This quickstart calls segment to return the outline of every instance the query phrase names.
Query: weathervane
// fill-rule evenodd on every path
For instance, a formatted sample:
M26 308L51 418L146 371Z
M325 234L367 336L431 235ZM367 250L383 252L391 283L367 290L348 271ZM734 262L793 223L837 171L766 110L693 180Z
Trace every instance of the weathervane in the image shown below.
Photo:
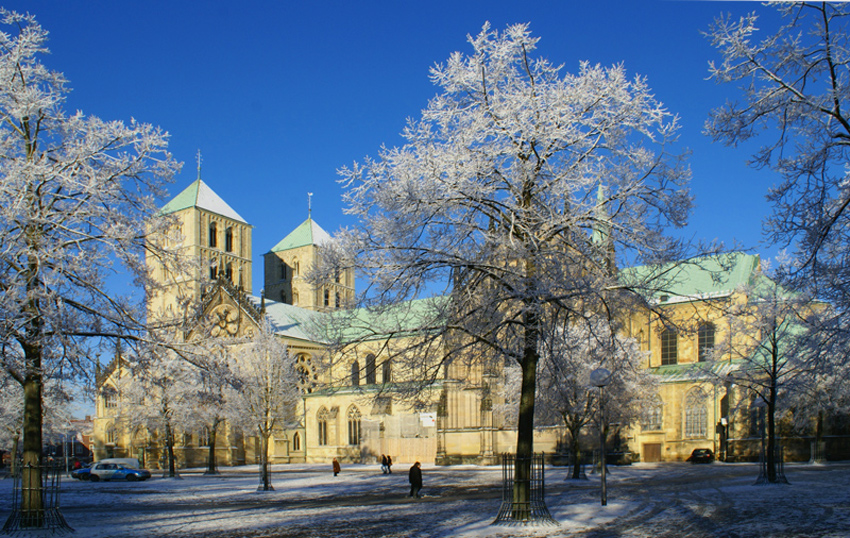
M308 218L311 218L311 199L313 195L313 193L312 192L308 192Z
M202 160L200 148L199 150L198 148L196 157L197 161L197 179L200 180L201 178L201 164Z

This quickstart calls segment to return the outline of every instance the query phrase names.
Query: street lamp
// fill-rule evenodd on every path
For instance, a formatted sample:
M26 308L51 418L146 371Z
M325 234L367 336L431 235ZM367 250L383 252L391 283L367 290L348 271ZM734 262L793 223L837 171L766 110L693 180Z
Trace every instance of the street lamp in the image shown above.
M606 476L605 447L606 442L605 437L605 423L603 397L603 389L611 382L611 372L604 368L600 368L593 370L590 374L590 384L599 388L599 398L600 414L599 418L600 438L601 474L601 506L607 506L607 487Z

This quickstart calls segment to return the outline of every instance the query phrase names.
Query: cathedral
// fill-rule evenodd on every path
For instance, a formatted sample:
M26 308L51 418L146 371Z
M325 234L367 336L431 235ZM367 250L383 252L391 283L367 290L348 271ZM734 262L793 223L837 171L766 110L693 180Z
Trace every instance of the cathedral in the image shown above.
M164 284L148 300L149 320L181 316L180 305L199 303L205 317L214 321L208 338L249 336L267 319L297 365L302 396L296 421L276 429L267 454L271 463L329 463L334 457L343 462L375 463L386 453L396 462L494 464L500 454L514 451L517 433L495 411L499 377L491 373L458 366L450 369L413 403L394 397L393 387L406 373L394 371L391 341L377 334L328 368L318 368L329 349L312 327L353 303L355 295L354 269L341 270L320 285L310 281L306 274L322 254L322 244L331 236L309 217L263 254L263 289L259 296L252 295L252 226L199 178L165 205L160 212L173 216L177 229L171 246L197 262L194 274L171 277L156 259L148 259L148 271ZM632 461L682 461L696 448L708 448L730 460L752 457L755 440L750 414L741 406L750 396L732 384L717 383L705 375L706 357L729 329L729 322L712 305L720 301L740 301L743 286L751 281L759 268L759 256L734 253L725 264L682 265L674 289L654 299L665 316L650 311L630 313L628 331L645 353L645 367L658 377L658 392L652 406L637 423L617 428L616 442ZM119 354L97 377L98 392L94 435L95 457L137 457L152 469L163 464L163 447L157 432L128 427L122 415L120 379L129 375ZM204 431L181 431L173 443L179 466L203 467L211 447L223 466L258 462L259 443L249 435L225 424L215 437ZM555 426L536 429L535 451L556 454L564 450L564 429ZM731 361L720 361L711 366L719 376ZM412 302L411 311L422 307Z

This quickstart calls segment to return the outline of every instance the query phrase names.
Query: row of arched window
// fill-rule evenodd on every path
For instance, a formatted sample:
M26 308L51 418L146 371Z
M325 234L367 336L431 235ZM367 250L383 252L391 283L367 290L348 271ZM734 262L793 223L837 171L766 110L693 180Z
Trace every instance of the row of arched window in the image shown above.
M675 328L667 326L661 331L660 338L660 346L661 366L678 364L679 357L678 348L678 333ZM712 323L701 323L698 328L697 340L698 354L697 361L702 362L712 360L712 355L715 345L715 325Z
M211 248L218 248L218 224L212 221L209 225L208 246ZM233 227L227 227L224 232L224 248L225 252L233 252Z
M373 385L377 383L377 375L376 356L369 353L366 357L366 365L364 373L365 385ZM360 362L356 360L351 364L350 382L351 386L359 386L361 383L361 369ZM388 358L381 365L383 383L388 383L392 381L392 367L391 362Z
M683 412L683 437L688 438L703 438L708 436L708 421L707 398L702 390L695 388L688 392L685 397ZM655 431L663 429L663 403L660 397L656 396L654 401L645 411L641 419L641 426L643 431Z
M361 436L361 411L354 405L349 407L347 414L347 441L348 445L355 446L360 444ZM322 406L317 413L317 422L318 442L319 446L325 446L330 444L329 439L329 425L333 417L329 410L326 407Z

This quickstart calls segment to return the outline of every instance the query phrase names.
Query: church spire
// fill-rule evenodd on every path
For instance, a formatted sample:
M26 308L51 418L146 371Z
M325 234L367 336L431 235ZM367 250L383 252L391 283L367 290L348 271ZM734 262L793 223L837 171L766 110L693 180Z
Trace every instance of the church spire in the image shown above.
M202 158L200 149L198 149L197 152L196 156L197 166L197 179L201 181L201 168Z
M312 192L308 192L308 219L311 219L311 201L313 194Z

